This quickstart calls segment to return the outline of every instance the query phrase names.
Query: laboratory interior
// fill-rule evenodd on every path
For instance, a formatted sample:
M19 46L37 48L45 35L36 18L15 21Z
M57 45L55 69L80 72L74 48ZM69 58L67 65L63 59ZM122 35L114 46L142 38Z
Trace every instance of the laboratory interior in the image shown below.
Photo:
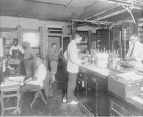
M143 0L0 0L0 116L60 116L64 117L77 116L89 117L112 116L143 116Z

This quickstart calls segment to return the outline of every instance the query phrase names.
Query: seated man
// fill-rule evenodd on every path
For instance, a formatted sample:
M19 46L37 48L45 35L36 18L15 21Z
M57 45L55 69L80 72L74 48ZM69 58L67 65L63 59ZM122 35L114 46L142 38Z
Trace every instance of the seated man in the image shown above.
M44 59L43 57L39 55L40 56L37 56L34 60L36 67L36 71L34 77L26 80L24 83L24 85L19 89L21 97L23 96L23 93L28 92L28 91L42 87L43 87L43 81L45 80L47 73L47 72L46 68L43 63Z

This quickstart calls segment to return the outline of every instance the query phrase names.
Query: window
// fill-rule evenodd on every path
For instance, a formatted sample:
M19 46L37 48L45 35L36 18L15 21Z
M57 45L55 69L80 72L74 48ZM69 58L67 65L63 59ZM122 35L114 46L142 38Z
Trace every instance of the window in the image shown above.
M26 32L28 33L23 33L23 42L27 41L30 42L30 46L33 47L39 47L39 33L32 33L34 32L30 33L32 32Z

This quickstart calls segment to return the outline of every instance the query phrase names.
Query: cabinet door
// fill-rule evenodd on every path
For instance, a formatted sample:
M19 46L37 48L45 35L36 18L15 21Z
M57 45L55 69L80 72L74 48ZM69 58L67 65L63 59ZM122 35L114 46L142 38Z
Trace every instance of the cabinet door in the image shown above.
M96 96L97 100L96 98L97 108L97 115L100 116L108 116L109 114L109 103L108 92L108 88L106 87L102 84L100 84L97 80L96 87Z
M87 74L86 77L87 80L86 85L86 106L89 111L93 114L96 115L96 81L94 76Z
M112 100L112 98L110 98L109 101L110 105L109 110L110 108L110 115L113 116L127 116L128 111L122 106L120 105L122 104L117 103L116 100Z
M80 79L77 79L77 97L83 105L85 105L86 97L86 95L84 94L86 94L85 81Z
M76 86L75 95L81 103L85 105L86 96L85 95L86 92L85 81L84 73L79 72L77 76L77 81Z

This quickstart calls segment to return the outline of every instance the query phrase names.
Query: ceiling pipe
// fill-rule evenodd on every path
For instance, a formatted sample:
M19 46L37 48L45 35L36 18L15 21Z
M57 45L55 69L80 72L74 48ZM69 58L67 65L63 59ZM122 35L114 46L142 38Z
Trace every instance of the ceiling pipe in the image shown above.
M66 7L74 1L72 0L70 0L68 4L66 4Z
M132 6L132 4L130 3L126 3L125 1L123 2L122 0L118 1L120 0L98 0L100 1L104 1L109 2L109 1L114 3L118 3L118 5L114 8L108 10L108 11L116 8L120 6L122 5L120 4L125 5ZM103 10L105 11L102 11L91 16L85 19L90 19L102 14L106 12L107 12L107 10ZM133 6L133 9L141 9L141 7L143 4L142 2L137 8L137 6ZM109 7L111 6L106 7L105 9ZM122 2L121 3L121 1L122 1ZM135 5L135 4L134 3L134 5Z
M129 2L129 0L98 0L100 1L104 1L109 2L118 3L124 5L132 6L132 4L133 3ZM136 7L141 8L143 4L143 1L141 0L140 1L142 2L136 2L140 0L134 0L134 4Z
M106 12L107 12L107 10L105 9L110 8L109 10L108 11L116 8L120 5L115 6L114 4L115 7L111 8L110 7L114 6L113 5L109 5L111 6L108 6L103 9L97 13L87 18L84 19L90 19L102 14Z
M65 4L57 3L51 2L47 2L49 1L45 2L36 0L26 0L24 1L34 2L46 4L58 5L66 7L68 6Z
M97 0L96 1L92 3L88 6L84 9L86 10L97 2L99 1Z
M113 13L99 18L93 20L91 21L96 21L105 19L110 17L113 16L123 13L127 11L128 10L124 9Z
M72 21L77 22L85 22L97 24L114 24L116 22L112 22L100 21L96 21L86 20L82 20L72 19Z

